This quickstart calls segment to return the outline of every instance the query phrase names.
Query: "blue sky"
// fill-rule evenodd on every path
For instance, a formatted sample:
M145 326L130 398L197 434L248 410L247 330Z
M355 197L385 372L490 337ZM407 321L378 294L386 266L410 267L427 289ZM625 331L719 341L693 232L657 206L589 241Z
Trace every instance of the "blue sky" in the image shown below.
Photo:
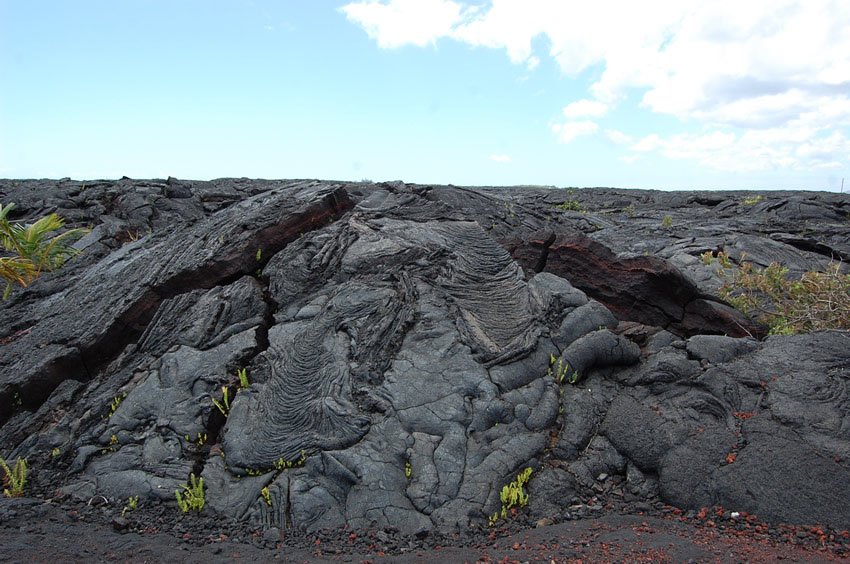
M668 0L575 2L568 0L75 0L0 0L0 177L143 178L173 176L200 180L226 176L381 180L472 185L610 186L669 189L793 188L838 190L844 176L850 192L850 4L843 0L715 2Z

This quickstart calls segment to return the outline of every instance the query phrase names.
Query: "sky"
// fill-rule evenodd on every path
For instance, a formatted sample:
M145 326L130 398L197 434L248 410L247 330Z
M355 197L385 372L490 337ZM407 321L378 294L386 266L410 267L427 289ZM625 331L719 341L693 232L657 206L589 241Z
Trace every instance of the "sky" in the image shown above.
M840 191L850 192L850 0L357 0L0 0L0 178L179 178L204 180L221 177L399 180L434 184L593 186L665 189L802 189Z

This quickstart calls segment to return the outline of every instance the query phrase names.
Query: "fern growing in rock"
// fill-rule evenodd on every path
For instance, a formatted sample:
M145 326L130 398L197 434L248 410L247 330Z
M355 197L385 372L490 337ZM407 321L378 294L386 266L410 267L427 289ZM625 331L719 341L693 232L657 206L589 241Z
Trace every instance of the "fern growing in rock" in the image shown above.
M3 484L8 487L3 489L3 494L7 497L19 497L23 495L23 491L26 481L28 467L25 459L19 457L14 465L11 469L4 460L0 457L0 469L2 469L4 474L3 479Z
M198 478L192 473L188 484L182 486L183 491L182 496L180 490L175 491L175 495L178 506L184 514L191 510L199 512L202 510L205 504L204 491L204 478Z

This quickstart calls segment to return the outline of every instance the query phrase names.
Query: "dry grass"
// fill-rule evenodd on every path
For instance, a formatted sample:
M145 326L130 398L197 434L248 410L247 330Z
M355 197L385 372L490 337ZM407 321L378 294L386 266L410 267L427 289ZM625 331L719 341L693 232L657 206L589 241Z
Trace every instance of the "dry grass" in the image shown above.
M729 271L721 265L721 272L728 280L721 290L721 296L735 307L768 327L770 334L794 334L829 329L850 329L850 274L841 273L841 263L832 263L823 271L808 271L797 280L788 278L788 269L775 262L764 269L755 269L750 262L742 262L741 267Z

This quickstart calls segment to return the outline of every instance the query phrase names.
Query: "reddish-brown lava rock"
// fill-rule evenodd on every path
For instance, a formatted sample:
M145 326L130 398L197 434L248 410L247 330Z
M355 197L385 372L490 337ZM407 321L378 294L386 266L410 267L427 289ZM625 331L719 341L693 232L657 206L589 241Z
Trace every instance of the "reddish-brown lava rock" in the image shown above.
M556 234L545 232L509 245L513 258L527 270L534 272L546 271L568 279L573 285L604 305L620 320L639 322L646 325L663 327L683 336L712 333L738 337L759 335L763 332L741 313L703 293L676 268L664 259L652 256L620 257L605 245L577 232Z

